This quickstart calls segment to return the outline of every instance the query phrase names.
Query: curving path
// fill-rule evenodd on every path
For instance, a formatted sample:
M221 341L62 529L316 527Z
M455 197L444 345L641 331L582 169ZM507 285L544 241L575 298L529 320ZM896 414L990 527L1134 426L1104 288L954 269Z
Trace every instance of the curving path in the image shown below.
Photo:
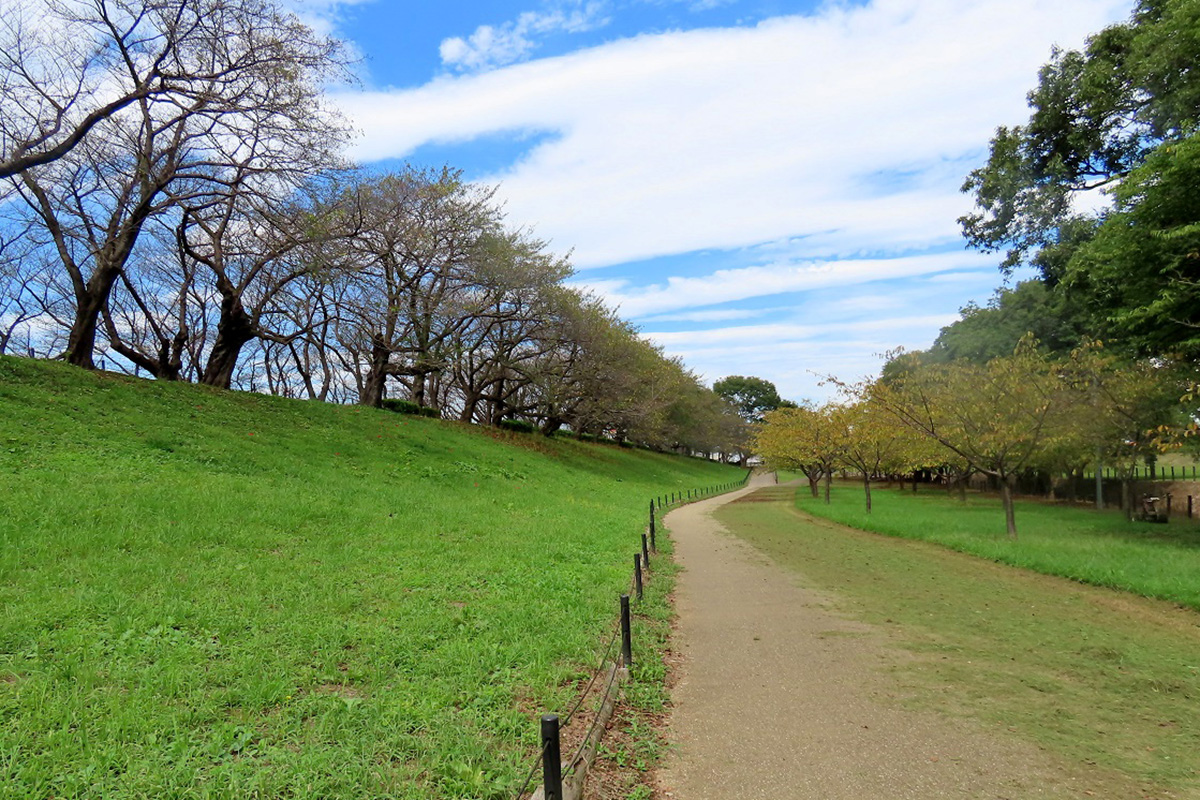
M837 600L803 588L803 577L779 567L750 546L730 535L709 515L713 509L775 482L772 475L756 476L748 489L688 505L666 516L682 571L677 588L678 624L673 648L682 656L668 731L675 750L659 773L659 796L676 800L754 800L761 798L832 800L1077 797L1084 793L1038 749L936 713L904 710L888 699L894 687L882 668L905 657L889 645L883 633L828 610Z

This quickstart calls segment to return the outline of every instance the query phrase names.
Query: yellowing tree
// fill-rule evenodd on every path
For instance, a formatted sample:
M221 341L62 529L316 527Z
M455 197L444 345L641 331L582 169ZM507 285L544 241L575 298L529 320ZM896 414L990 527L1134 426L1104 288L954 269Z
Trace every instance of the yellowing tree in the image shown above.
M873 395L897 420L943 445L977 471L996 478L1000 483L1008 537L1017 538L1012 487L1019 473L1036 465L1066 435L1068 415L1077 399L1061 369L1038 351L1034 340L1024 339L1011 356L995 358L983 365L964 362L918 365L883 386Z
M913 434L908 427L898 422L883 405L871 399L868 392L865 397L854 404L836 409L833 413L833 419L842 426L844 449L842 459L845 464L859 471L863 484L867 514L872 511L871 480L883 474L908 472L923 463L914 463Z
M801 471L806 476L813 498L817 497L820 480L825 479L825 502L829 503L829 490L832 473L841 463L845 450L844 427L837 417L840 407L833 404L816 407L781 408L764 415L763 423L754 434L751 448L769 468Z

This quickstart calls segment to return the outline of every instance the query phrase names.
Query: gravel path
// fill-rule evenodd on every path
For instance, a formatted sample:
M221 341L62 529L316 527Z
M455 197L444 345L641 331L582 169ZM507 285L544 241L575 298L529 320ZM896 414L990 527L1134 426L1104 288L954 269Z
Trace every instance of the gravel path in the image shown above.
M675 750L659 773L660 795L673 800L751 800L765 798L882 800L890 798L1019 798L1084 796L1074 781L1034 747L935 713L904 710L889 700L895 688L883 668L907 657L889 644L885 633L829 611L837 599L805 589L802 576L778 567L753 548L730 535L710 517L710 510L775 481L771 476L757 476L748 489L682 507L666 517L683 570L677 587L678 624L674 646L681 658L669 730Z

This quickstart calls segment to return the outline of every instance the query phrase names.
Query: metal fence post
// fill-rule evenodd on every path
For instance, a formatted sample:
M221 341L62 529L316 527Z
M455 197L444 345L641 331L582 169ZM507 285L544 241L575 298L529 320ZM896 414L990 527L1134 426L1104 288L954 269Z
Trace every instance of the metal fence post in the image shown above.
M635 554L634 559L634 570L636 594L639 601L643 599L643 579L641 559L641 554Z
M562 800L561 759L558 716L553 714L546 714L541 717L541 731L543 751L543 788L545 800Z
M629 668L633 665L631 646L630 599L628 594L623 594L620 598L622 641L622 657L625 668Z

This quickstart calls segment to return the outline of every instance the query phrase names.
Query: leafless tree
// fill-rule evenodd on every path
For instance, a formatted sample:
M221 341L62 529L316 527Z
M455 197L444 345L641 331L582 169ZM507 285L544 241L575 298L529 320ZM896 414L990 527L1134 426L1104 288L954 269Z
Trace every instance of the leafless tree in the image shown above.
M91 31L90 46L103 48L105 55L88 62L88 77L78 83L84 95L110 96L120 90L135 91L136 98L95 122L57 158L17 170L15 189L46 233L70 283L75 307L64 356L69 362L90 368L99 320L147 222L187 200L205 196L240 178L244 169L275 173L280 184L320 163L334 164L346 131L338 119L322 107L321 84L343 62L339 44L316 35L269 0L93 0L71 3L54 4L55 19L74 30ZM12 57L33 61L24 74L32 81L43 55L25 48ZM26 121L55 113L56 101L44 98L45 108L25 110ZM144 89L148 73L159 90ZM66 112L47 131L72 116Z

